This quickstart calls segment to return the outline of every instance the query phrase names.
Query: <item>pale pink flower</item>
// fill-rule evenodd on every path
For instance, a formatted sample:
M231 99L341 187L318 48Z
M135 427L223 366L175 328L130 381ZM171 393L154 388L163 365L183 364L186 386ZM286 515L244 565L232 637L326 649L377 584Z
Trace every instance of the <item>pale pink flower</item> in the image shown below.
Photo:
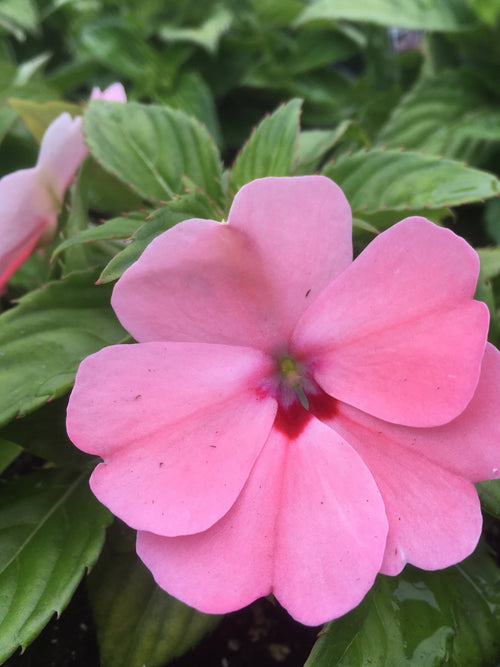
M488 315L485 305L472 300L478 273L478 255L458 236L420 217L409 217L378 236L353 263L350 208L340 189L326 177L310 176L294 178L267 178L247 184L235 197L227 223L198 219L185 221L155 239L116 284L112 301L116 314L139 344L108 347L82 361L68 408L68 434L80 449L103 458L90 479L93 492L115 514L138 531L137 550L161 588L206 613L233 611L270 592L300 622L319 625L357 606L379 573L397 574L407 561L427 569L443 568L464 558L475 548L481 529L481 511L472 481L495 477L500 463L499 389L500 353L486 342Z
M2 240L0 246L0 293L5 289L5 285L11 276L31 254L36 247L43 247L50 244L54 236L65 193L75 176L77 170L89 152L83 140L81 116L72 119L68 113L63 113L50 124L43 137L36 166L11 173L0 179L0 233ZM102 92L97 88L93 89L91 98L100 98L112 101L127 101L122 84L115 83Z

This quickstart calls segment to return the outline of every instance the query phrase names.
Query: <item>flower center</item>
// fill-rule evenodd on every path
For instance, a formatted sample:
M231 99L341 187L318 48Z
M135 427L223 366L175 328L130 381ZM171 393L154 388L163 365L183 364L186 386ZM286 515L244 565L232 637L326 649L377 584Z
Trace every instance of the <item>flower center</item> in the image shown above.
M282 378L286 384L284 393L289 395L293 396L289 390L291 388L295 393L300 402L305 409L309 411L309 402L302 385L302 376L296 363L290 356L284 356L279 361L279 367Z
M277 396L279 405L274 427L286 434L292 440L298 437L310 419L317 418L321 420L331 418L336 412L336 400L325 393L314 380L308 368L287 355L283 355L277 359L279 372L278 391Z

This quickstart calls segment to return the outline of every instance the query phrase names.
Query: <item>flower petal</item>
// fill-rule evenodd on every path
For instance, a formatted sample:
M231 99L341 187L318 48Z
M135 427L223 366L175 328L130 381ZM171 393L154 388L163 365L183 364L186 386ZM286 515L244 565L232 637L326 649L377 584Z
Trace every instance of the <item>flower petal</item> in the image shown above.
M352 220L350 207L341 189L331 180L322 175L296 177L271 177L255 180L242 187L235 197L228 218L229 225L242 231L252 239L265 271L268 283L277 294L280 306L281 317L286 318L286 331L290 332L304 311L320 292L352 262Z
M387 531L387 521L383 502L369 470L354 450L339 436L317 419L311 419L299 437L288 445L277 531L274 582L274 594L284 607L300 622L312 625L320 624L345 613L356 606L370 589L381 564Z
M108 101L125 102L127 101L125 89L121 83L115 82L109 86L103 91L98 87L93 87L91 94L90 99L103 99Z
M206 529L227 512L240 492L271 428L276 410L276 401L264 395L259 386L262 376L268 373L271 362L264 354L247 348L177 343L151 343L108 347L84 360L80 367L69 403L67 428L70 437L80 449L104 457L104 462L95 469L91 479L92 490L102 503L132 527L165 535L186 534Z
M237 194L229 215L229 224L195 219L180 223L154 240L134 265L127 270L118 282L113 293L113 306L122 324L138 341L175 340L247 345L275 352L285 351L289 336L296 321L314 296L351 261L350 210L341 192L333 182L323 177L296 178L268 178L250 183Z
M359 602L371 586L380 566L384 549L387 523L381 498L367 469L354 451L329 429L314 418L298 438L291 441L282 433L273 429L239 498L231 509L219 522L203 533L175 538L164 538L148 533L138 533L137 551L161 587L188 604L208 613L223 613L237 609L271 591L295 618L305 624L317 625L349 610Z
M477 255L464 240L422 218L413 217L403 221L377 237L343 274L325 289L299 322L293 338L292 354L309 359L316 379L327 393L384 420L414 426L435 426L448 422L459 414L471 399L478 381L488 326L488 313L485 305L472 300L479 267Z
M81 117L72 118L68 113L63 113L52 122L47 129L42 140L37 165L42 181L61 205L66 190L74 178L77 170L89 152L83 140Z
M263 448L240 495L227 514L205 532L172 538L164 537L140 531L137 538L137 553L151 571L157 583L173 596L206 613L226 613L242 608L255 600L272 592L274 561L275 523L280 500L284 461L286 454L286 441L280 440Z
M39 184L37 170L33 168L14 172L3 177L0 181L0 229L2 240L0 251L0 293L10 277L29 256L37 244L42 233L47 225L55 225L57 211L51 211L52 202L49 196Z
M432 429L399 428L371 417L349 406L339 404L336 417L327 421L359 454L370 470L383 498L389 523L386 551L381 571L386 574L398 574L407 562L424 569L441 569L460 561L472 552L480 536L482 520L478 496L472 483L428 459L410 442L412 435L416 442L421 433L445 431L448 426ZM436 438L435 447L439 450L440 442ZM457 441L458 451L458 457L462 448Z

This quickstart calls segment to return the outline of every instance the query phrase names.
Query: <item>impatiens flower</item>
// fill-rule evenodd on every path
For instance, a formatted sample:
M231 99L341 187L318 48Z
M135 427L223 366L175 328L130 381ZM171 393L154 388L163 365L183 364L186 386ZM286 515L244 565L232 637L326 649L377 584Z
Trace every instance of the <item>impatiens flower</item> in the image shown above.
M68 113L63 113L50 124L43 137L36 167L16 171L5 176L0 181L0 232L2 239L0 247L0 294L10 277L29 256L36 247L43 247L49 244L54 236L65 193L74 178L76 171L89 152L83 141L81 117L72 118ZM115 83L102 92L97 88L93 89L91 98L100 98L112 101L127 101L122 84Z
M229 612L271 592L298 621L313 625L335 618L359 604L379 572L396 575L408 562L427 569L442 568L461 560L475 548L481 529L481 512L473 482L498 476L500 453L499 399L500 353L487 343L488 315L485 305L473 300L479 257L463 239L421 217L409 217L380 235L352 262L351 213L342 191L325 176L292 178L265 178L246 185L235 197L227 223L198 219L185 221L155 239L117 283L111 300L119 319L139 343L106 348L82 361L68 408L68 433L78 448L103 458L91 476L92 491L109 509L138 531L137 552L162 588L192 606L209 613Z

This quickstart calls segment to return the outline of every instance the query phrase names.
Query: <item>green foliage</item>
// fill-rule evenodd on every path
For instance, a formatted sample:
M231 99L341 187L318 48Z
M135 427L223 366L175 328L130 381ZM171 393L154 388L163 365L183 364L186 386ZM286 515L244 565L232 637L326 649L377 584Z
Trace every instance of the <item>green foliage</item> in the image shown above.
M101 667L141 667L146 664L150 667L160 667L188 650L217 625L220 617L201 613L174 599L156 586L150 573L136 556L134 548L135 535L121 525L116 525L111 533L102 557L88 580L89 597L93 608L101 654Z
M124 271L138 259L148 244L158 235L184 220L192 218L199 218L212 219L216 217L216 212L207 198L200 193L195 192L173 200L151 214L133 236L129 245L112 259L102 272L99 278L99 283L107 283L120 277Z
M252 180L266 176L283 176L292 175L294 166L299 129L299 123L301 104L301 100L292 100L263 120L253 133L237 158L231 174L231 184L235 190Z
M470 29L474 16L464 0L449 0L445 3L437 3L432 0L421 0L417 2L408 2L404 0L317 0L309 5L298 18L296 22L299 26L307 22L322 20L332 20L337 21L343 19L355 21L371 22L386 26L395 26L419 30L426 30L449 31Z
M16 416L35 410L49 400L66 393L73 383L75 374L81 359L107 345L117 343L127 335L119 324L109 304L110 290L105 287L97 287L93 284L96 278L95 272L83 272L50 284L23 297L18 305L0 316L0 357L2 361L0 368L0 424L4 424Z
M183 193L186 188L200 188L218 204L223 203L224 197L221 184L222 170L217 148L204 128L192 118L179 111L175 111L167 107L141 105L136 103L125 104L94 100L89 105L84 115L84 134L93 155L106 169L117 176L145 199L155 203L172 199L175 195Z
M484 549L478 549L476 553L464 562L441 572L424 572L408 566L397 578L379 576L370 593L356 609L340 619L326 625L304 667L352 667L370 664L394 667L452 664L474 667L495 664L499 654L498 637L500 630L500 573L492 557Z
M500 181L492 174L474 169L457 162L411 152L391 150L373 149L342 156L324 168L323 173L337 182L342 188L354 212L361 216L387 210L402 211L411 211L455 206L496 196L500 193Z
M47 470L26 475L3 485L0 492L0 661L4 661L20 646L24 649L38 634L54 613L61 613L87 569L96 561L104 542L104 528L110 520L110 513L98 503L89 490L87 473L74 474L61 471Z

